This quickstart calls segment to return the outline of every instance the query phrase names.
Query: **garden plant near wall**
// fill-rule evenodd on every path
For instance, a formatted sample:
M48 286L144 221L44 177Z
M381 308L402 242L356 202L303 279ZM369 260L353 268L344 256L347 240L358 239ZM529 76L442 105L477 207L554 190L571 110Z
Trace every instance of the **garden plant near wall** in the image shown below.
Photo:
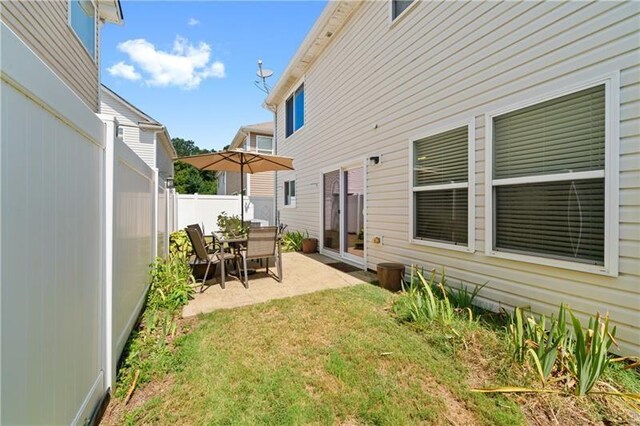
M170 255L166 258L157 258L150 268L150 285L146 298L145 306L138 325L131 334L124 351L122 365L118 373L118 382L115 395L124 399L126 403L130 398L136 386L168 372L176 361L173 355L178 321L182 308L193 297L195 281L191 273L188 261L192 248L185 231L177 231L170 235Z
M283 250L289 252L298 251L302 251L303 241L304 239L309 238L309 234L305 231L304 233L299 231L291 231L285 233L282 238L282 246Z
M565 395L614 395L621 398L635 410L640 411L640 395L635 393L623 393L610 386L607 390L596 386L613 361L627 360L622 358L613 358L609 352L615 341L616 327L611 327L608 316L597 314L589 319L586 329L567 306L561 305L557 316L549 319L543 315L537 317L522 308L516 308L508 318L505 328L505 346L513 361L527 372L533 373L540 383L540 387L515 386L475 389L474 392L495 393L551 393ZM453 326L461 321L477 322L483 311L473 305L475 300L486 283L471 290L463 284L458 288L448 287L444 268L438 278L434 269L427 279L423 271L412 265L410 280L403 293L394 303L393 310L401 321L423 324L435 321L450 327L453 335L460 335ZM639 366L638 360L628 368Z

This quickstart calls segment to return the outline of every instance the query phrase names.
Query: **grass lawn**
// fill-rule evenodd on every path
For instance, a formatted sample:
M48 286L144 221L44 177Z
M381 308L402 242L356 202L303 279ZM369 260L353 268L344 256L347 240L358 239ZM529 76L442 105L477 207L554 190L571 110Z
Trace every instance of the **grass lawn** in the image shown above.
M500 333L484 325L460 321L449 326L433 324L431 329L419 329L397 321L389 311L394 295L371 285L361 285L352 288L328 291L205 315L191 325L192 329L178 340L171 373L139 389L129 405L112 410L105 419L106 423L155 424L347 424L463 424L512 425L550 421L549 416L533 414L535 407L523 410L523 397L472 393L470 389L475 386L514 384L514 370L507 361ZM573 407L570 412L574 424L600 420L601 403L593 400L567 403L556 397L536 397L536 404L549 404L552 415L561 417L562 406Z

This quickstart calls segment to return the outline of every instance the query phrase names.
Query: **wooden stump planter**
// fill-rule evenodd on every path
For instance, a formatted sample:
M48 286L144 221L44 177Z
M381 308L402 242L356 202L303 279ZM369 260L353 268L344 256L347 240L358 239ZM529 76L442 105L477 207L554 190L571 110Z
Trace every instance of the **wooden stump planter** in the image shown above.
M399 263L381 263L377 265L377 274L379 283L381 287L391 291L396 292L401 290L401 282L404 276L404 265Z

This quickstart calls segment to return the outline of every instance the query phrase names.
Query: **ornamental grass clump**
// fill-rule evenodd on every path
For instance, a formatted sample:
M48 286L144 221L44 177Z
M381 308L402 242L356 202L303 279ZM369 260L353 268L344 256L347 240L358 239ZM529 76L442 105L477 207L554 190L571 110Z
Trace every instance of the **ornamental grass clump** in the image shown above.
M283 250L287 252L302 251L303 240L309 237L308 232L293 231L289 231L284 234L282 238L282 246Z

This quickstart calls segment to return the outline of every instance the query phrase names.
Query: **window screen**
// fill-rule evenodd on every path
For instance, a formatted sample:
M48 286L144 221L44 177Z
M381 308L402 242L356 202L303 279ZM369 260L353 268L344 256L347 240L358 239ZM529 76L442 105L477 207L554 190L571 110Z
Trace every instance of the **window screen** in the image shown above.
M413 169L414 239L444 242L460 245L468 245L468 152L469 148L468 125L418 140L413 143Z
M494 246L496 250L530 254L602 265L604 261L605 198L604 179L605 144L605 85L594 87L493 118L494 150L493 180L494 202ZM511 178L520 178L512 183Z

